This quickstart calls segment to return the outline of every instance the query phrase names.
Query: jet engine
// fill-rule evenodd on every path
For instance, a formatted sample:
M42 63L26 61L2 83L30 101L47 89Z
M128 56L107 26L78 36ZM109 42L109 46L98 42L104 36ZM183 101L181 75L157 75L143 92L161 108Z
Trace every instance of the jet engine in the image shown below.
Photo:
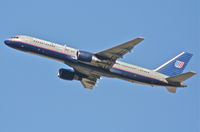
M64 68L60 69L59 68L58 77L65 80L80 80L80 78L73 70L67 69L62 69Z
M92 53L84 51L79 51L77 55L77 60L84 62L87 62L89 63L92 62L90 63L94 62L98 62L102 61L99 59Z

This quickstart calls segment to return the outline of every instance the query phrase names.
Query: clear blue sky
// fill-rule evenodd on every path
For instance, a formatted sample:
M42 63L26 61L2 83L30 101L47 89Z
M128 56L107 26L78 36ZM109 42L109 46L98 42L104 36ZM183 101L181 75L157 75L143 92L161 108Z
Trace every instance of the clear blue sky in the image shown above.
M8 47L3 43L4 39L19 34L28 35L55 42L68 45L72 47L93 52L97 52L111 47L139 36L146 38L141 44L136 47L132 53L126 55L123 61L148 68L153 69L184 50L195 54L185 71L195 71L200 73L199 60L200 56L199 35L200 26L198 22L199 8L198 0L113 0L103 0L99 1L89 0L80 1L76 0L58 0L54 1L44 0L35 0L31 1L25 0L1 0L0 5L0 14L1 18L0 31L0 39L1 43L0 56L1 64L0 73L0 132L53 132L57 131L62 132L139 132L199 132L200 117L199 110L200 103L199 74L185 82L190 86L189 87L178 90L177 94L171 94L167 92L165 88L145 86L131 83L115 79L103 78L92 91L84 89L79 82L74 81L70 82L62 80L57 77L57 72L59 68L70 68L64 64L15 50Z

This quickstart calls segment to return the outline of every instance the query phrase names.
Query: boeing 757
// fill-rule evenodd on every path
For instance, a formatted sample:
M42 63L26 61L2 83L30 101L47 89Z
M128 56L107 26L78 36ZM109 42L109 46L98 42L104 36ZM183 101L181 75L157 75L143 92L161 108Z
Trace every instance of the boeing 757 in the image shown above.
M193 54L187 52L183 52L179 54L173 58L157 68L153 70L151 70L134 65L123 62L117 60L118 58L122 58L127 52L129 52L139 43L144 39L139 37L135 39L97 53L93 53L72 48L65 45L61 45L29 36L18 35L5 40L4 43L9 46L15 49L53 59L64 63L71 67L74 70L61 68L58 72L58 77L65 80L76 80L80 81L85 88L92 89L95 85L98 79L100 79L102 76L120 79L135 83L153 86L161 86L166 87L169 92L175 93L177 88L188 86L182 82L191 77L197 73L191 72L182 73L187 64L191 58Z

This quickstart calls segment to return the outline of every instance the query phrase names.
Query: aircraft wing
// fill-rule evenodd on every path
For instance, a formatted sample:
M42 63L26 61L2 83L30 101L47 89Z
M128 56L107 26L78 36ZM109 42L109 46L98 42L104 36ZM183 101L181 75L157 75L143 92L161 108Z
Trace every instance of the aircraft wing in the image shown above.
M103 51L96 53L95 55L102 57L107 58L113 61L114 61L119 58L124 57L122 56L126 54L126 53L131 51L134 47L135 46L140 42L145 39L141 38L136 38L136 39L129 41L119 45Z
M74 68L76 72L77 72L83 75L82 80L81 78L81 82L84 87L84 88L93 89L93 88L96 84L98 79L100 79L101 75L99 75L96 73L94 72L96 71L80 68L81 67L78 67Z
M116 63L115 62L118 58L122 58L126 53L131 51L135 46L143 40L145 39L142 38L136 38L136 39L129 41L114 47L97 53L95 55L100 58L103 58L101 59L102 61L97 64L100 68L101 67L105 69L109 69L113 67L112 66Z
M82 78L81 82L84 87L84 88L93 89L93 88L96 84L97 79L95 78Z

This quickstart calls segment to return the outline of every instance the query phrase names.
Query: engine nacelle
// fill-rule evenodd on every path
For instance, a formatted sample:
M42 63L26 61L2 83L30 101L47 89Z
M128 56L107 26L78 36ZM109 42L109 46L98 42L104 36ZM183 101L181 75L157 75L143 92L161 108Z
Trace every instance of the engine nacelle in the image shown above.
M80 78L73 70L67 69L62 69L64 68L60 69L59 68L58 77L65 80L80 80Z
M77 59L80 61L87 62L91 62L92 60L93 54L85 51L79 51L78 54Z
M83 51L79 51L77 56L77 60L84 62L99 62L102 60L100 60L93 54L89 52Z

